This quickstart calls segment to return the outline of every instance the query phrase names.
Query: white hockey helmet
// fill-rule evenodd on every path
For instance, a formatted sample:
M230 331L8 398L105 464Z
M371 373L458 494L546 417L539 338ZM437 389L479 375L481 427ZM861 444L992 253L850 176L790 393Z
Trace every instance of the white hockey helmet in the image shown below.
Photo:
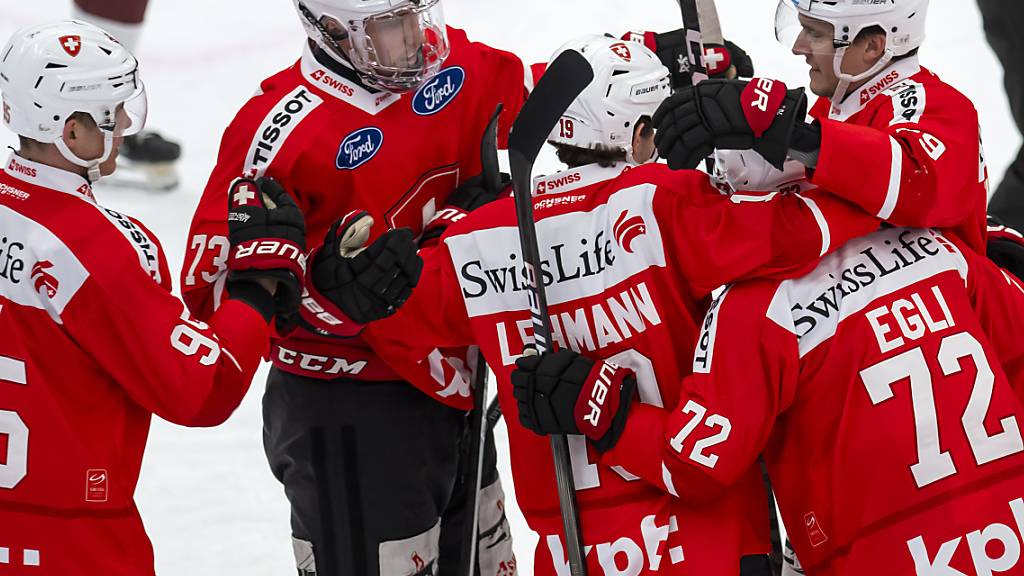
M774 167L758 153L751 150L716 150L714 156L714 170L711 176L711 180L719 190L726 194L732 194L744 192L777 192L792 188L794 184L803 183L806 179L806 170L803 164L794 160L787 160L782 171Z
M0 90L2 97L4 125L17 134L42 143L53 143L68 161L88 169L90 182L100 178L99 165L108 159L112 150L113 138L134 134L144 128L147 112L147 100L144 86L139 77L137 59L115 39L98 27L79 21L63 21L25 28L15 33L0 53ZM85 160L75 155L63 140L64 124L75 113L87 113L94 121L104 135L104 153L99 159Z
M634 163L632 145L636 122L643 116L652 116L661 102L671 94L669 70L660 62L657 56L642 44L599 35L587 35L568 42L553 55L552 61L563 52L570 49L578 51L588 60L594 71L594 79L568 108L549 137L550 142L585 148L593 148L599 145L626 151L627 162Z
M777 10L775 27L777 39L788 48L793 48L806 32L800 21L801 16L831 24L833 28L833 38L804 38L813 50L821 54L834 54L834 71L840 82L832 101L838 103L844 98L851 84L868 79L880 72L894 58L908 54L922 45L926 35L926 18L930 0L780 0ZM882 58L870 69L856 76L843 73L841 67L846 50L863 30L879 26L886 33L886 51Z
M312 40L331 58L343 65L354 67L362 76L365 84L392 92L404 92L416 89L439 70L450 51L443 11L439 0L293 0L308 37Z

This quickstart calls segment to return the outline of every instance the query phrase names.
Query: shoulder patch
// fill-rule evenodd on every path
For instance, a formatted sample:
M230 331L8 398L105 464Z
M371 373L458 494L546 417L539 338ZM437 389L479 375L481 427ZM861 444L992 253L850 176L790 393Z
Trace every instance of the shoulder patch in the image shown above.
M340 170L353 170L371 160L381 149L384 141L384 134L379 128L371 126L359 129L346 136L340 144L336 159L336 168Z
M711 370L719 316L721 306L731 287L727 287L714 299L707 312L696 344L693 362L693 373L701 373L708 374Z
M254 178L263 175L278 153L291 133L300 122L322 103L322 99L305 86L299 86L282 98L266 116L255 133L247 155L243 169L243 174Z
M139 258L140 265L158 284L162 282L160 271L159 253L156 243L149 237L145 231L128 217L108 208L101 207L100 210L103 214L129 242Z
M893 118L890 122L890 126L907 123L914 124L919 123L925 110L926 102L926 93L924 84L908 79L883 92L890 97L893 107Z
M442 70L418 89L412 100L412 107L415 113L422 116L432 115L438 113L454 100L463 87L466 76L465 70L458 66L452 66Z

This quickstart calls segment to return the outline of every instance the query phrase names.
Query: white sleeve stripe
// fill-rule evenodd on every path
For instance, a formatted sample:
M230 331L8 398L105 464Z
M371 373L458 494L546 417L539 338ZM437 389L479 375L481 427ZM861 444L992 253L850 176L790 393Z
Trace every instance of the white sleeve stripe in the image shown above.
M25 363L5 356L0 356L0 381L23 385L27 385L26 370Z
M213 286L213 290L214 304L213 309L215 310L219 309L224 299L226 288L226 280L227 274L222 272L218 274Z
M891 149L891 167L888 188L885 200L882 207L877 216L884 220L890 217L896 206L899 196L902 180L902 162L903 152L900 145L894 138L890 137Z
M673 483L673 479L670 471L663 461L662 463L662 475L666 490L673 496L678 498L679 497L678 493L675 488Z
M829 252L831 245L831 239L829 225L820 208L813 200L801 195L797 195L808 207L811 211L819 227L821 234L821 250L818 256L824 256Z
M532 66L529 65L523 62L524 72L524 85L526 90L528 94L532 92L535 86L535 80L533 76Z

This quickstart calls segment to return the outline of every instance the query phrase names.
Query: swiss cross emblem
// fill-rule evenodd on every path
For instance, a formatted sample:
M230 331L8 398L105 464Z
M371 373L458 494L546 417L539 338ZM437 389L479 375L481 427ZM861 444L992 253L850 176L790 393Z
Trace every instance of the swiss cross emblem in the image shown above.
M59 38L59 43L66 53L75 58L80 53L82 44L81 41L81 37L77 35L67 35Z
M250 201L255 200L256 196L255 192L249 184L241 184L235 188L235 191L233 195L233 201L236 206L248 206Z
M627 62L631 61L631 52L628 46L624 42L620 42L610 46L610 50L623 60Z

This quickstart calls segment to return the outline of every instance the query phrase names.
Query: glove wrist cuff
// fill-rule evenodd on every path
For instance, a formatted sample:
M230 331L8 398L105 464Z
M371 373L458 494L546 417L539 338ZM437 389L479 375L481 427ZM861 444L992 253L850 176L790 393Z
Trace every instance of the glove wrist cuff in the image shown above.
M312 277L312 265L307 274L300 309L300 316L303 321L316 331L334 336L345 337L353 337L358 335L365 326L353 320L338 306L318 290ZM310 256L311 261L316 262L316 257L323 248L316 248Z
M230 299L241 301L255 310L263 317L265 321L269 324L274 315L276 306L274 297L264 288L256 282L245 280L237 280L233 281L229 279L227 286L228 295Z
M293 241L282 238L256 238L233 245L227 264L228 269L236 271L285 269L293 273L297 279L301 278L305 275L307 264L307 258L303 246Z

